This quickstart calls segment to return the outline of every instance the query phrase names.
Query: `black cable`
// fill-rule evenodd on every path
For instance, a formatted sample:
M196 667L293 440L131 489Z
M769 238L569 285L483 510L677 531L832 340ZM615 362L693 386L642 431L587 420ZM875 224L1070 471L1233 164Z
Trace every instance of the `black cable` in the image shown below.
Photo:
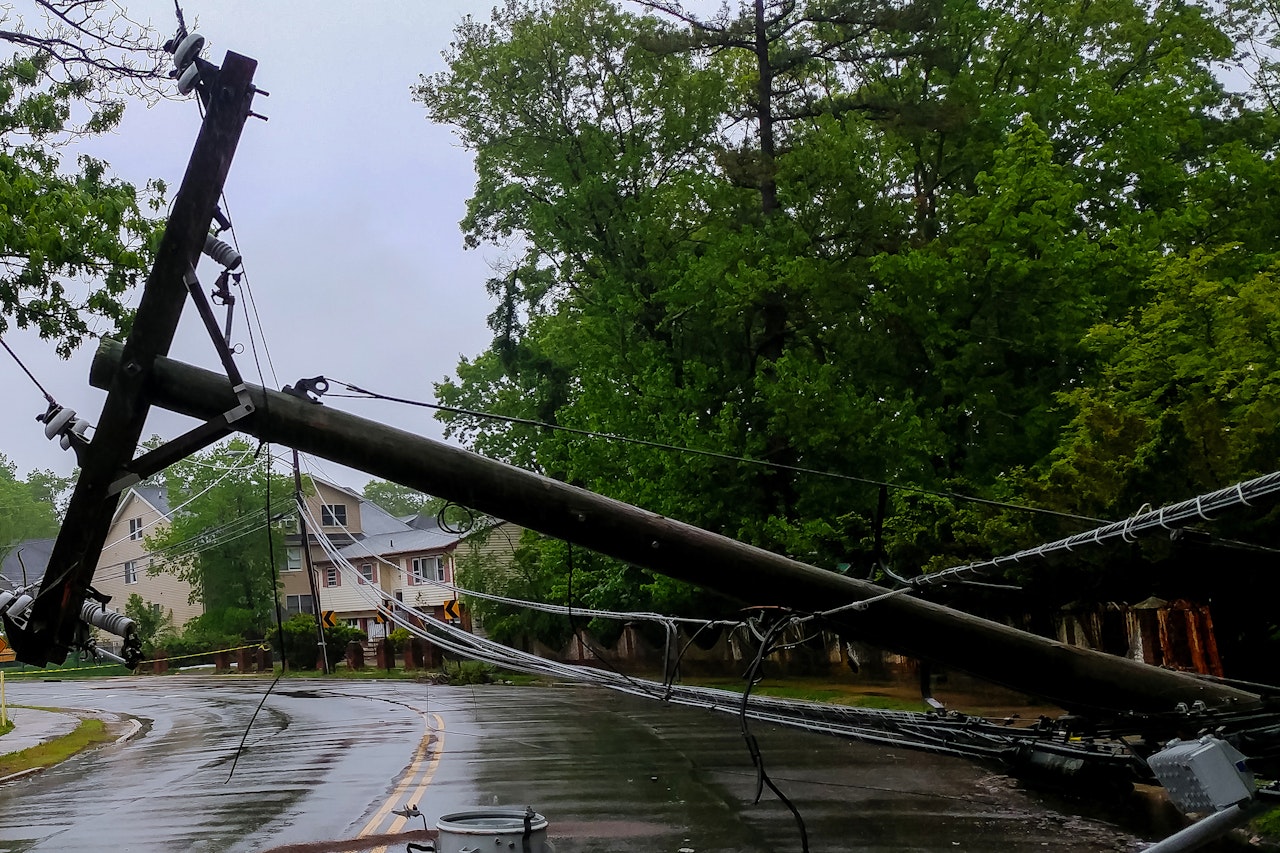
M1038 507L1015 504L958 493L884 481L806 467L764 461L720 452L684 447L648 440L586 430L524 418L496 414L380 394L343 381L330 379L334 383L357 393L353 394L330 394L329 396L358 399L370 398L484 419L563 432L576 435L638 445L756 466L782 471L825 477L874 486L1012 510L1040 514L1087 523L1107 523L1101 519Z
M798 809L769 776L757 740L750 730L747 714L748 703L752 689L759 679L759 671L777 636L791 623L791 619L780 619L771 626L762 639L756 655L744 676L746 683L739 707L740 729L757 773L756 791L753 804L759 804L765 785L790 810L795 819L800 833L802 853L809 853L807 831L803 818Z
M259 703L245 728L242 738L237 748L229 774L224 784L229 783L231 780L237 765L241 753L253 724L266 701L283 675L283 669L281 673L277 674L262 697Z
M645 693L649 692L646 687L618 669L605 655L603 651L587 640L587 630L582 631L581 645L589 649L606 668L622 678L635 689ZM574 571L573 556L573 543L563 539L567 548L566 560L567 564L567 616L574 639L578 639L579 634L572 609L573 595L573 575Z
M274 527L271 523L271 465L272 459L269 443L263 443L268 447L266 471L266 502L268 521L266 529L268 533L268 550L273 582L273 590L280 590L280 585L278 569L274 556ZM281 673L283 674L286 666L284 653L285 647L280 604L278 598L274 603L274 609L277 623L278 639L281 661Z
M55 400L41 384L1 336L0 343L11 356L18 365L32 381L40 391L46 400L51 405L57 405Z

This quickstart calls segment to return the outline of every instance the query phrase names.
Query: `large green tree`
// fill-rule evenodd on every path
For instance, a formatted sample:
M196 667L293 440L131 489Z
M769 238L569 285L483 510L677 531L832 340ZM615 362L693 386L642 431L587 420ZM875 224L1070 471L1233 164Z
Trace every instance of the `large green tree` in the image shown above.
M266 459L260 458L253 445L233 438L204 453L194 455L166 469L163 477L174 516L168 527L145 541L153 556L148 571L172 573L190 584L192 603L203 603L204 613L197 618L200 633L261 639L273 627L277 605L276 571L286 556L283 532L275 522L289 515L294 502L290 479L269 472Z
M1125 468L1084 438L1076 421L1118 375L1123 350L1100 346L1104 330L1131 323L1175 292L1166 270L1227 246L1247 260L1241 269L1266 270L1277 233L1274 112L1259 99L1227 92L1216 71L1236 55L1227 18L1189 3L944 0L930 4L741 3L706 21L665 0L640 4L661 14L634 14L602 0L508 1L487 24L469 20L458 30L447 71L424 80L417 93L433 119L453 124L476 155L478 182L463 225L468 242L512 246L508 270L492 280L494 344L437 387L442 401L463 408L792 466L784 470L449 413L448 430L486 452L667 514L821 564L891 562L909 573L1061 535L1067 523L966 502L948 492L1117 517L1133 510L1145 488L1137 478L1102 502L1067 484L1066 465ZM594 587L621 606L630 597L629 568L596 570ZM702 605L663 581L641 585L655 606ZM1248 467L1240 454L1214 465L1226 481ZM879 491L857 477L920 487L933 492Z

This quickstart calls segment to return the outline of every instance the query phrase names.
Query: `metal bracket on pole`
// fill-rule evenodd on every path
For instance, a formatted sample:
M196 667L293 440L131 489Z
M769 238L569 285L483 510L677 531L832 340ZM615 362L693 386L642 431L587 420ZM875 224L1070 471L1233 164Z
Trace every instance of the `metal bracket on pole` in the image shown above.
M109 485L108 494L115 495L232 433L236 422L253 413L255 409L228 343L229 326L225 336L218 327L209 302L201 289L194 268L189 268L183 280L220 358L239 405L132 461L125 468L125 473Z

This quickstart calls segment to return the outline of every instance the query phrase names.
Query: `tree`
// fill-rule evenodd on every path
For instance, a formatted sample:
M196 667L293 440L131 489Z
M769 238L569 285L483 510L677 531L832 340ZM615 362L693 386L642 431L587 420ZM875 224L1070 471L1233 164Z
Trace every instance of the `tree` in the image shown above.
M46 485L54 480L49 472L34 472L25 482L16 477L16 466L0 452L0 557L6 555L12 546L26 539L52 537L58 532L58 517L55 505L56 494L49 491Z
M270 474L266 459L259 459L253 447L240 439L230 439L209 451L189 457L166 470L164 476L170 504L176 508L170 526L145 540L152 556L149 573L171 572L192 586L191 603L204 603L204 613L195 620L205 634L260 639L272 629L277 606L276 575L270 559L283 562L286 552L282 533L275 521L288 514L293 503L291 483L286 477Z
M172 611L165 612L157 605L144 601L138 593L131 593L125 605L124 613L135 622L139 639L144 653L150 654L157 648L163 646L165 641L175 636L175 632Z
M0 40L14 47L0 64L0 204L10 219L0 233L0 335L13 325L35 329L65 357L103 321L118 331L127 328L129 313L121 298L149 268L158 223L146 213L158 210L164 185L154 182L143 191L108 176L106 164L81 153L72 171L63 147L76 137L109 131L118 124L123 110L122 93L154 92L159 70L157 49L151 33L131 22L114 3L43 0L24 12L9 4L0 10Z
M434 515L443 506L444 501L390 481L371 480L363 489L363 496L393 515L398 517L421 514Z
M492 279L494 343L436 389L445 404L544 423L548 428L445 413L447 430L488 454L821 565L852 564L864 571L886 557L908 573L1036 542L1065 524L965 500L1060 503L1039 483L1071 433L1073 391L1099 388L1120 354L1094 346L1095 332L1141 313L1166 286L1155 273L1167 262L1232 243L1261 270L1277 236L1274 114L1236 101L1213 73L1233 52L1225 20L1195 5L1118 1L1101 4L947 2L907 5L753 2L722 18L699 21L665 0L642 3L668 17L633 16L607 2L507 2L486 25L469 20L458 29L448 70L425 80L417 93L433 119L452 123L476 154L478 181L463 224L468 242L516 247L504 274ZM600 564L582 572L597 605L627 609L635 589L676 608L708 606L620 565ZM523 583L554 596L568 554L538 542ZM616 436L709 452L699 456L617 440ZM870 479L919 486L931 494L879 489Z

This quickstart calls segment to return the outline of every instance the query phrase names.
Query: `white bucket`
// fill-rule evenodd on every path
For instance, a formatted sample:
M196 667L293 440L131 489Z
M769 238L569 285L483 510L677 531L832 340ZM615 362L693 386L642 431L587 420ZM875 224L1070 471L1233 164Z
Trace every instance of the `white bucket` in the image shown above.
M438 836L435 846L436 853L552 853L553 848L546 840L548 822L545 817L529 809L483 808L443 815L437 822Z

